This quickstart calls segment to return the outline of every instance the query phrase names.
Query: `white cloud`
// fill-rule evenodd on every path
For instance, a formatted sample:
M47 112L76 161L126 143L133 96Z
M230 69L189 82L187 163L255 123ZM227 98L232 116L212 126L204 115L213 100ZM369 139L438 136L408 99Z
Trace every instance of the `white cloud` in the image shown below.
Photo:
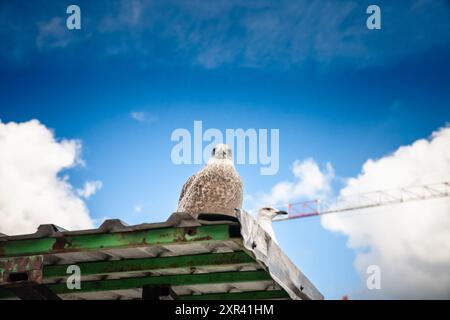
M135 205L134 210L136 213L141 213L143 209L143 205Z
M265 193L253 195L247 195L245 199L248 203L248 208L257 208L268 205L277 206L283 206L290 203L304 199L310 200L325 197L331 190L330 184L334 177L334 170L329 162L322 171L319 166L311 157L303 161L296 160L293 164L291 168L295 181L283 181L278 183L272 187L270 193Z
M70 43L72 38L69 31L66 27L64 18L59 17L55 17L47 21L38 23L38 32L36 40L36 45L38 49L60 48L64 48Z
M332 215L322 216L322 225L327 229L345 234L348 238L348 246L357 250L356 268L364 280L365 285L366 270L369 265L378 265L381 269L381 290L370 291L362 288L358 293L359 297L410 298L450 298L450 199L440 199L415 202ZM362 172L355 178L351 178L340 192L343 196L376 190L426 184L450 180L450 128L444 128L432 134L431 140L421 139L408 146L402 146L392 154L377 160L369 160L363 165Z
M77 191L78 195L86 199L88 199L93 195L99 190L103 187L103 185L102 181L97 181L87 181L82 189L77 189Z
M68 180L67 176L62 178L58 176L62 171L82 163L79 158L81 143L76 140L55 140L53 133L47 128L36 120L20 123L11 122L7 123L0 122L0 232L8 235L35 232L38 225L50 223L55 224L66 229L80 229L93 227L92 221L85 203L79 198Z
M151 123L156 121L158 119L154 116L153 116L146 112L138 111L134 111L130 113L130 117L134 120L141 122Z
M129 28L139 28L139 25L142 21L143 17L143 13L146 8L150 3L144 1L136 0L129 1L131 0L124 1L122 0L114 6L117 11L111 8L113 10L108 10L107 15L103 17L99 24L99 30L102 32L115 32L124 27ZM113 12L111 15L111 11Z

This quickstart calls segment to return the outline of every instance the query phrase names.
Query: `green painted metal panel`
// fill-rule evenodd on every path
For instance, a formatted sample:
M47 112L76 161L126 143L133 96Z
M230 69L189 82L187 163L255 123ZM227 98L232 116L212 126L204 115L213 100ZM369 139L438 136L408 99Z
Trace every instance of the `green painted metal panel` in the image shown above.
M181 300L248 300L271 299L283 299L290 298L286 292L282 290L272 290L268 291L253 291L245 292L223 293L208 294L196 295L192 295L180 296L176 299Z
M160 285L180 286L185 285L210 284L244 282L263 281L272 280L271 276L265 271L244 271L242 272L224 272L197 274L170 275L120 279L91 281L82 281L80 290L70 290L65 283L55 284L48 284L47 287L57 294L70 293L92 292L103 291L120 290L138 288L151 284ZM11 293L5 289L0 289L0 299L12 297Z
M178 296L176 300L249 300L272 299L290 299L289 295L283 290L271 290L267 291L251 291L245 292L223 293L206 294L198 295L190 295ZM4 290L0 292L0 299L4 298L8 298L12 297L12 294Z
M81 290L72 290L68 289L65 283L59 284L49 284L48 287L56 293L60 294L64 293L89 292L102 291L119 290L136 288L140 288L145 285L155 284L160 286L160 284L174 286L205 284L230 283L235 282L246 282L257 281L272 280L269 274L265 271L247 271L243 272L225 272L198 274L171 275L131 278L109 280L87 281L81 282Z
M229 253L203 254L181 256L149 258L112 261L77 263L83 276L99 274L107 274L111 273L148 271L158 269L192 267L219 265L244 265L257 264L254 259L244 252L233 252ZM68 277L67 270L69 265L57 265L53 266L48 266L44 267L44 278L59 277Z
M58 237L0 242L0 257L6 257L45 254L91 250L112 249L117 248L134 247L154 245L163 245L189 243L195 241L222 241L230 239L230 225L212 225L205 226L178 228L169 228L119 232L113 233L78 235Z

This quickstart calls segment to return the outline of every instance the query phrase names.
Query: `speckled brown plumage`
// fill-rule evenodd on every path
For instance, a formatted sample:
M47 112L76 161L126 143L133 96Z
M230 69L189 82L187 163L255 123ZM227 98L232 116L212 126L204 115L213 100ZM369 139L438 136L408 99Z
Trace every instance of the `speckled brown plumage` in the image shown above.
M213 151L213 156L205 167L195 175L191 176L183 186L179 200L177 211L189 213L195 217L200 213L214 213L235 216L235 208L242 208L243 194L243 184L231 160L231 151L227 145L217 145Z

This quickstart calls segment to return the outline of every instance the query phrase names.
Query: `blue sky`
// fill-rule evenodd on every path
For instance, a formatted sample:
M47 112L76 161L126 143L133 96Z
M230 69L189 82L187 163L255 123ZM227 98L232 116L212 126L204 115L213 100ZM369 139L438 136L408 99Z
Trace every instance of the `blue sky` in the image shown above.
M174 144L170 139L171 132L179 127L192 130L194 120L202 120L205 128L280 128L280 171L274 176L260 176L258 166L244 165L236 166L244 181L246 194L267 193L276 182L293 179L290 167L294 161L312 157L321 167L330 162L339 178L356 176L367 159L383 157L401 146L427 136L450 120L450 7L447 1L378 1L382 14L382 30L368 30L365 24L368 1L34 1L1 1L0 7L0 119L4 122L22 122L35 118L53 130L58 138L79 139L83 143L82 156L87 164L67 171L74 186L79 188L86 180L101 180L104 187L86 202L94 219L119 218L130 224L165 220L175 210L181 186L201 165L173 165L169 155ZM280 244L291 258L328 298L339 298L356 290L362 283L353 265L356 253L346 246L346 237L324 230L315 218L276 224ZM80 5L82 15L82 29L69 31L65 28L66 8L70 4ZM132 118L131 112L141 112L145 117L143 122ZM142 205L142 212L134 212L135 205Z

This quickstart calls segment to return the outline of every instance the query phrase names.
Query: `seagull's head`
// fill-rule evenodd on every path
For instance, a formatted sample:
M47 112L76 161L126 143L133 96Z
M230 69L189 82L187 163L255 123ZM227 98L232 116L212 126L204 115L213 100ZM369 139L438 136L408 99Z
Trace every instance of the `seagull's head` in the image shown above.
M264 208L260 208L258 212L258 220L261 219L267 219L271 220L277 216L281 215L285 215L289 214L285 211L276 209L272 207L262 207Z
M212 150L212 158L224 160L225 159L232 160L232 151L230 147L228 145L224 144L216 144Z

